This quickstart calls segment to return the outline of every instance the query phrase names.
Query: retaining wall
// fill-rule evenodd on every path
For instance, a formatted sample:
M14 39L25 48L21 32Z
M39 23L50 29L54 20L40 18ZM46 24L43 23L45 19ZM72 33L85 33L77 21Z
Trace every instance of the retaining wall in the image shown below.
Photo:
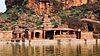
M12 37L12 31L0 31L0 40L10 40Z

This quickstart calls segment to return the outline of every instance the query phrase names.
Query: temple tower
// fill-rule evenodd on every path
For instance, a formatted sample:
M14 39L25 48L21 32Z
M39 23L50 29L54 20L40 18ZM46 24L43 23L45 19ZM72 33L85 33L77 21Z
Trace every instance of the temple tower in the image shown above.
M48 29L49 27L49 29L53 27L53 25L51 23L49 17L48 19L48 14L45 14L43 20L43 25L44 29Z
M41 15L43 15L43 29L52 28L53 27L51 23L49 18L48 17L48 16L50 12L50 0L40 0L40 7L41 11L40 9ZM42 5L44 6L41 6Z

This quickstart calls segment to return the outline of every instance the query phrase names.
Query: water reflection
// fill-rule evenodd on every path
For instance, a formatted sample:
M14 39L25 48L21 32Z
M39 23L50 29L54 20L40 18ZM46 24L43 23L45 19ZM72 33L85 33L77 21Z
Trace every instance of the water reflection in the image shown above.
M29 45L31 44L27 45L23 43L24 44L19 45L21 44L0 44L0 56L100 56L100 44L96 45L98 44L64 44L66 45L62 44L58 45L60 44L56 45L58 44L52 45Z

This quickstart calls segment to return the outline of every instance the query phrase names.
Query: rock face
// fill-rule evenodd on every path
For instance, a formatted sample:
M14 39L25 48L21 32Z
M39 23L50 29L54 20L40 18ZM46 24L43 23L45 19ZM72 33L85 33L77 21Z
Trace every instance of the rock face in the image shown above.
M100 3L100 0L57 0L67 6L79 6L83 4L91 3L95 3L96 2ZM42 2L46 2L44 1L49 2L53 2L53 0L27 0L28 1L28 5L31 6L36 6L36 3ZM10 5L17 3L19 3L17 4L24 2L22 1L26 1L24 0L6 0L7 4Z
M74 6L79 6L83 4L86 4L87 2L87 0L70 0L64 1L66 0L61 0L61 1L64 5L69 7Z
M26 6L32 9L33 9L40 14L42 14L46 12L49 13L52 11L53 11L53 9L57 6L53 6L55 5L54 2L55 0L6 0L6 3L8 7L10 7L14 5L22 5L24 1L25 2L26 1L28 4ZM64 7L79 6L85 4L91 4L96 2L100 3L100 0L56 0L57 1L62 4L63 4ZM47 8L47 12L46 10ZM58 7L59 7L59 6L58 5ZM41 12L40 13L40 11L41 11Z
M49 2L51 1L47 0L46 1L42 0L44 1L40 0L28 0L28 4L27 5L28 7L33 9L37 12L42 15L44 13L48 13L49 15L50 11L52 11L53 5L54 4Z
M8 7L12 7L14 5L22 5L24 1L25 0L5 0L6 2L6 6Z
M79 6L84 4L88 4L89 2L89 4L94 3L100 1L98 0L60 0L60 2L61 2L65 5L69 7L72 6Z
M99 2L100 4L100 0L87 0L87 4L88 3L92 4L91 3Z
M49 14L50 10L51 12L54 7L53 4L54 6L53 2L55 1L51 0L28 0L28 2L27 6L30 8L34 8L37 12L42 11L42 12L46 10L44 9L48 9L48 11L47 11ZM96 2L100 2L100 0L58 0L58 2L62 3L65 7L78 6L85 4L91 4Z

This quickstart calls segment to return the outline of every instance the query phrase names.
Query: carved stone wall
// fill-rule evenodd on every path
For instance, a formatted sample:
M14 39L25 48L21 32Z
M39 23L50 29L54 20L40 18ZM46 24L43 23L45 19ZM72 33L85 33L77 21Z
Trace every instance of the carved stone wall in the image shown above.
M81 39L93 39L93 32L81 32Z
M10 40L12 37L12 31L0 31L0 40Z

